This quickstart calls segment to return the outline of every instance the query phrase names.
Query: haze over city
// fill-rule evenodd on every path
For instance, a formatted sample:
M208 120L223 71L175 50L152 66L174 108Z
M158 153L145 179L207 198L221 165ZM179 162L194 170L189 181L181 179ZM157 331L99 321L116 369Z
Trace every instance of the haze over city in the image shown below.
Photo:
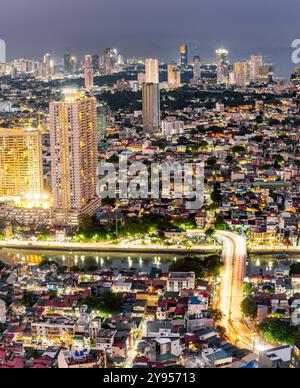
M291 54L290 44L299 34L299 24L300 4L298 0L254 0L250 1L230 0L163 0L87 0L83 3L79 0L54 0L50 1L30 0L1 0L0 35L7 43L9 60L19 57L39 58L47 51L58 57L68 50L83 55L86 51L103 52L104 47L116 47L128 57L158 57L161 61L178 60L177 50L178 42L186 42L191 50L196 46L203 62L210 62L214 57L214 50L222 45L230 51L231 61L248 57L251 52L260 52L266 56L267 61L275 64L280 75L287 79L293 68L290 58Z

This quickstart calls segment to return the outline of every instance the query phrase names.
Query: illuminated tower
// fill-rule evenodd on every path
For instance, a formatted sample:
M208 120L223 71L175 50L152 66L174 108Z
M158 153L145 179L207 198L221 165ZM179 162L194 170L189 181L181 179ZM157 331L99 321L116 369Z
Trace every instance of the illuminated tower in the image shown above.
M103 61L104 70L106 74L111 74L115 72L116 70L116 66L118 63L119 56L118 51L119 50L115 49L108 48L104 50Z
M249 85L250 81L250 67L248 62L238 62L234 64L234 76L235 84L241 86L245 86Z
M200 56L196 55L193 59L193 79L196 80L201 80L201 61Z
M159 84L149 83L145 83L143 86L143 122L144 130L153 132L157 132L160 127L160 91Z
M217 80L218 84L228 84L229 80L229 70L228 51L224 49L219 49L217 50L216 51L216 55L217 75Z
M188 65L188 49L187 45L181 45L180 48L180 61L181 67L186 68Z
M39 130L31 129L15 128L13 129L0 129L0 197L21 197L26 195L39 196L43 193L42 143L41 134Z
M97 165L98 161L97 146L97 118L96 99L93 97L88 97L74 90L69 90L65 92L65 97L62 101L50 103L50 124L51 158L52 186L56 223L59 225L78 225L78 217L82 214L93 215L100 205L100 201L97 195Z
M43 64L44 62L44 67L46 75L50 75L51 71L52 63L51 56L50 54L46 54L44 57Z
M159 83L159 63L157 59L147 59L146 58L145 63L146 83L160 84Z
M250 59L250 77L251 81L255 82L259 82L260 78L260 72L261 68L263 65L263 56L259 54L253 54Z
M85 88L89 90L93 89L94 85L94 76L93 63L93 59L91 55L87 55L86 54L84 63L85 81Z
M175 89L180 87L181 85L181 73L178 69L176 64L169 64L168 67L168 84L171 89Z

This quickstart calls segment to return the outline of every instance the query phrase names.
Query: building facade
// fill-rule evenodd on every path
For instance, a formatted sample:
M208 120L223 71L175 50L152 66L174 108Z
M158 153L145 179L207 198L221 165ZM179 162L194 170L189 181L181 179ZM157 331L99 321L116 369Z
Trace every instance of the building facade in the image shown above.
M143 124L144 130L152 132L157 132L160 128L160 91L159 84L149 83L145 83L143 86Z
M0 169L2 172L0 175L0 197L40 196L43 191L42 147L42 142L40 130L21 128L15 128L13 129L0 129Z
M83 94L75 91L68 91L63 101L50 103L50 126L52 179L53 207L57 214L56 221L59 225L73 225L78 223L78 216L81 214L94 215L101 202L97 196L97 166L98 162L97 147L97 120L96 99L92 97L87 97Z

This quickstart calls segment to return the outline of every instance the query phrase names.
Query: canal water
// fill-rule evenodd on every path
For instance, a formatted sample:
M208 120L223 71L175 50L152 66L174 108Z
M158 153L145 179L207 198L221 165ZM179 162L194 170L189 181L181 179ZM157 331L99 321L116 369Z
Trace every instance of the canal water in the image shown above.
M9 264L27 263L31 265L36 265L46 258L56 262L60 265L64 265L68 267L77 266L86 270L94 268L113 270L121 270L136 269L144 272L149 273L153 267L160 268L163 272L167 272L171 263L179 259L182 255L158 254L145 254L97 253L70 252L34 251L19 251L2 249L0 252L0 261ZM300 255L291 255L284 259L280 259L275 255L250 255L247 262L247 275L254 274L272 274L275 268L282 266L288 266L295 262L300 262ZM196 255L200 258L206 255Z

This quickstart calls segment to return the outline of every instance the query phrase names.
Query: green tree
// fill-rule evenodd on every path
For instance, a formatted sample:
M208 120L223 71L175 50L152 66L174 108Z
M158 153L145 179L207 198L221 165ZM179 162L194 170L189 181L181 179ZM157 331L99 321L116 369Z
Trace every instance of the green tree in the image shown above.
M275 318L268 318L261 322L259 326L259 331L263 336L266 340L274 344L289 345L294 346L296 342L300 341L300 335L299 328L293 326L290 320L287 320Z
M244 152L245 152L245 147L241 146L235 146L232 148L232 152L235 154L240 154Z
M172 263L170 267L170 271L175 272L195 272L197 278L203 278L206 276L218 276L220 272L221 264L222 266L220 255L210 255L204 258L192 257L185 257L176 261L176 262Z
M24 294L22 301L21 301L23 306L28 307L33 307L37 300L36 296L31 292L27 291Z
M300 273L300 263L295 263L291 265L291 269L290 271L291 275L299 275Z
M255 287L250 283L245 283L244 288L244 293L248 295L248 296L253 294L255 290Z
M222 217L217 217L216 220L215 225L215 229L218 230L225 231L223 230L228 230L229 228L229 224L227 222L226 223Z
M241 305L241 309L244 315L249 318L253 319L253 320L257 318L257 305L254 298L251 296L247 296L243 301Z
M109 291L102 293L99 297L92 296L82 301L81 304L85 304L93 310L101 312L101 313L111 315L120 313L120 310L122 305L124 301L122 296L119 294Z

